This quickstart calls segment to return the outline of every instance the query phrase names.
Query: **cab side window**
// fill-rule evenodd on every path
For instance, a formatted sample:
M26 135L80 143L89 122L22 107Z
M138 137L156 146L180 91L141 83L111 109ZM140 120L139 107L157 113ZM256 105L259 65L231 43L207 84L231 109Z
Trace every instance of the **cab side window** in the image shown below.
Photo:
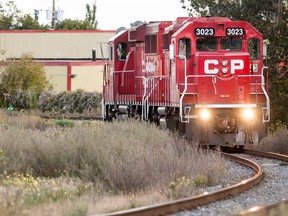
M250 59L253 60L259 59L260 57L260 40L257 38L250 38L248 41L248 51L250 55Z
M181 58L181 56L185 56L187 58L185 59L190 59L191 55L190 56L191 52L191 40L188 38L181 38L180 40L179 38L178 50L178 54Z
M118 43L116 47L117 51L117 59L121 61L125 60L127 55L127 44L125 43Z

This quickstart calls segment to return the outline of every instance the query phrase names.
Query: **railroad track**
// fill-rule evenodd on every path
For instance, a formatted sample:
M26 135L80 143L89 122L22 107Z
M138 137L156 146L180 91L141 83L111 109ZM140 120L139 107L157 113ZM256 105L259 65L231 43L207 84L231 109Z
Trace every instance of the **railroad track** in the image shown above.
M92 121L92 120L103 121L103 117L101 116L88 116L90 117L84 116L72 116L66 115L68 116L62 115L64 116L59 115L55 116L44 115L40 115L41 118L48 119L64 119L73 120L77 120Z
M258 183L263 178L264 174L262 169L257 164L250 160L237 156L231 155L233 154L221 153L226 157L239 163L245 166L247 166L254 170L256 174L251 178L241 182L235 185L216 191L205 194L200 195L190 198L183 199L165 203L156 205L132 209L106 214L106 216L110 215L111 216L131 216L135 215L140 216L163 215L172 214L178 212L195 208L199 206L203 205L225 198L229 196L238 194Z
M288 156L273 153L261 152L253 150L243 149L239 149L225 147L221 149L223 150L222 155L228 158L254 170L256 174L252 177L236 184L219 190L207 193L193 197L155 205L151 206L147 206L123 211L115 212L109 214L105 214L105 216L132 216L136 215L139 216L166 215L170 215L175 213L194 209L200 206L215 202L222 199L239 194L248 189L251 188L257 184L262 180L264 176L264 172L262 168L256 163L249 159L231 154L228 154L227 152L248 154L249 155L268 158L275 159L283 161L288 161ZM265 208L258 208L263 212ZM252 209L251 212L255 213L255 209ZM249 211L245 212L248 213ZM249 214L252 215L252 213Z

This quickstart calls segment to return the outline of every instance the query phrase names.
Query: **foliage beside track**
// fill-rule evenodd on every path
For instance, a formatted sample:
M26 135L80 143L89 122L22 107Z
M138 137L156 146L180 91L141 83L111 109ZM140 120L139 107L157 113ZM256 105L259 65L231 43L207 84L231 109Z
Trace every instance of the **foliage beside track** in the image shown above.
M51 85L48 81L45 74L44 66L38 62L33 61L33 56L29 53L24 53L19 60L11 59L5 66L1 68L0 81L0 106L5 108L12 107L16 110L40 110L46 114L75 114L73 113L82 114L101 114L101 104L102 94L95 92L86 92L80 89L72 92L67 92L65 91L57 93L53 91Z
M283 154L288 155L288 130L285 125L283 125L279 124L278 127L280 127L276 130L272 132L266 137L256 146L257 150L265 151Z
M8 109L8 108L12 106L14 110L39 111L46 115L78 114L93 115L101 115L101 104L102 94L97 92L85 92L80 89L76 91L70 92L65 91L58 93L51 91L44 91L36 95L32 92L28 90L18 90L11 94L7 93L4 94L4 107Z
M28 90L17 90L11 94L7 93L3 94L5 98L4 99L4 107L7 108L11 106L16 110L23 110L30 111L28 110L40 111L44 114L51 115L72 114L101 115L101 106L102 94L97 92L86 92L80 89L72 92L68 92L64 91L59 93L56 93L52 91L44 91L36 95L32 92Z
M29 53L24 53L19 60L11 59L5 66L1 68L0 79L0 105L8 107L10 105L14 105L15 107L19 107L19 109L28 109L37 108L37 101L40 93L48 89L50 85L45 75L44 66L38 62L33 61L33 56Z
M70 127L60 126L51 120L45 120L16 112L8 113L1 110L0 117L0 184L4 191L9 191L13 193L5 198L0 195L0 211L11 212L17 209L17 216L29 210L42 213L44 208L55 208L56 204L59 212L63 212L65 206L73 206L77 202L87 201L79 211L95 213L95 209L102 211L112 211L154 203L160 197L166 200L189 196L196 193L201 188L209 185L220 184L220 180L224 177L226 168L225 161L218 153L213 153L207 150L200 150L189 145L179 138L171 136L170 132L161 130L152 124L136 121L130 121L109 123L99 122L79 122ZM115 196L123 196L126 201L126 205L120 204L110 205ZM152 190L155 195L149 200L141 200L137 198L140 193L150 193ZM109 207L102 201L109 196ZM64 202L68 204L59 208L59 202ZM6 204L13 202L13 206ZM108 209L101 209L104 205Z
M76 113L81 114L93 114L97 113L101 114L101 104L102 94L95 92L86 92L80 89L72 92L66 92L66 91L58 93L52 92L53 91L48 92L44 92L40 95L39 100L38 107L43 113L54 114L52 113L65 114L72 114Z

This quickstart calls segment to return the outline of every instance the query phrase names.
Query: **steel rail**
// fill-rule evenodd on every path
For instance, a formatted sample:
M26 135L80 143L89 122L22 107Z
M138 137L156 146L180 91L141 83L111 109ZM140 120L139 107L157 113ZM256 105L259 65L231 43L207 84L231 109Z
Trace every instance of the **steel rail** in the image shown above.
M102 215L105 216L147 216L166 215L186 210L190 210L199 206L214 202L220 199L223 199L232 196L236 195L246 190L260 182L264 176L263 169L256 163L251 160L242 157L229 154L225 153L220 153L226 157L252 169L257 173L254 176L234 185L216 191L210 192L206 192L200 195L190 198L182 199L165 203L137 208L126 210L105 214Z
M273 204L260 207L254 207L233 216L273 216L277 215L278 216L282 216L287 215L288 209L288 200L283 200L281 201Z
M247 149L243 148L245 149L242 149L243 153L248 154L254 156L264 157L274 159L288 162L288 157L287 155L277 154L279 153L268 152L253 150Z
M44 115L39 115L40 118L46 119L50 119L63 120L63 119L70 120L79 120L94 121L92 120L99 121L103 121L103 117L101 116L85 116L77 115L79 116L74 115L76 116L70 115L56 115L52 116L46 115L42 114Z
M251 208L246 211L241 212L238 214L233 215L235 216L262 216L281 215L287 215L288 207L288 200L282 200L280 202L264 206L259 206ZM243 153L248 154L254 156L258 156L263 157L280 160L283 161L288 162L288 156L276 153L270 152L265 152L254 150L246 149L242 149Z

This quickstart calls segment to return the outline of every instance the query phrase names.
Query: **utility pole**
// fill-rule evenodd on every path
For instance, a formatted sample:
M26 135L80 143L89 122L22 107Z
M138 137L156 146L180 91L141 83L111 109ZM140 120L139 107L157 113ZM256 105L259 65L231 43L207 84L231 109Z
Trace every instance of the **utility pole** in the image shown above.
M55 22L56 16L55 18L56 13L55 8L55 0L52 0L52 23L51 24L53 30L54 28Z

